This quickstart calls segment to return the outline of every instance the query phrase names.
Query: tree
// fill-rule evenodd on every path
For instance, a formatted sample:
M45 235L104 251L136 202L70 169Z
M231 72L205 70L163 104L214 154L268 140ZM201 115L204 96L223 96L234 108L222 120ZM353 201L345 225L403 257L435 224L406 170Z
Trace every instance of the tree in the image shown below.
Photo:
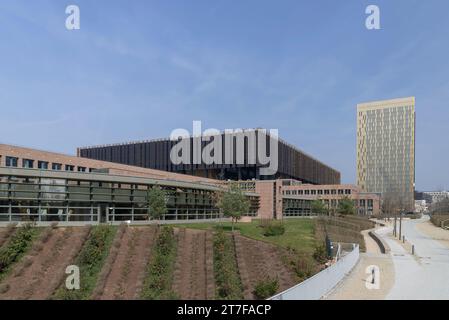
M320 200L313 200L311 204L312 213L314 213L320 215L326 214L328 213L328 209L324 202Z
M338 204L338 213L342 215L355 215L356 211L355 206L353 200L352 200L347 197L346 197L342 199L341 199Z
M149 218L151 218L155 220L159 220L162 215L166 214L168 210L166 204L166 193L163 189L158 186L153 186L152 188L148 190L147 199L148 197L148 214Z
M225 217L230 217L232 222L232 231L234 231L234 223L240 219L242 215L248 213L250 205L249 201L240 188L237 183L231 182L229 185L227 190L223 193L218 201L217 205L221 210Z

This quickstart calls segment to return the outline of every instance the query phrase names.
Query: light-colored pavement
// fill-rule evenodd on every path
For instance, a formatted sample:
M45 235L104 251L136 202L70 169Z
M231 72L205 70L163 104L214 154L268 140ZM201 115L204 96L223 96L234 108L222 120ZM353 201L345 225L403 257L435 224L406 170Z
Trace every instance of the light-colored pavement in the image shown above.
M391 250L389 254L378 254L370 239L366 239L368 252L361 255L359 263L349 275L329 295L326 299L396 299L401 300L434 299L449 299L449 231L433 226L429 221L429 217L425 216L417 220L403 219L402 232L406 239L406 244L392 237L392 221L382 228L377 229L376 233L383 238ZM380 270L380 289L367 289L365 285L368 277L366 269L369 265L377 265ZM415 248L415 255L410 254L412 244Z
M386 230L381 234L390 247L395 269L395 279L393 287L386 298L389 299L449 299L449 247L446 247L437 240L436 229L435 235L431 232L426 234L421 231L419 225L427 222L429 218L425 217L415 220L403 220L403 233L408 241L415 246L415 256L412 256L398 241L393 239L388 235L392 231Z
M371 300L376 300L385 299L394 283L394 267L392 259L389 254L381 254L377 244L368 234L368 230L361 233L364 235L367 252L360 254L360 260L354 270L325 298L331 300L352 300L356 299ZM370 270L373 265L378 267L380 273L379 289L369 289L366 285L370 278ZM382 228L377 230L377 231L381 230L389 228Z
M415 225L419 232L420 232L438 241L443 245L449 248L449 230L445 230L434 225L429 220L422 223Z

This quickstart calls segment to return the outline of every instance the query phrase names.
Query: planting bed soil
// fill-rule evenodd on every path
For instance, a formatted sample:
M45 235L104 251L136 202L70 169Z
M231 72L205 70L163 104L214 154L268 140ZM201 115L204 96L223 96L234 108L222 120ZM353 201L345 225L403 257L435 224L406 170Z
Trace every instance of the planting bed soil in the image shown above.
M280 248L271 244L247 238L236 233L232 236L234 237L237 258L237 262L244 291L244 299L255 299L253 291L258 282L264 280L268 276L278 279L279 288L278 293L297 284L298 282L293 271L284 264Z
M156 227L128 227L123 235L116 259L106 280L104 288L102 293L100 299L137 299L140 293L144 278L147 265L151 257L154 242L157 234Z
M174 274L173 291L177 294L180 299L214 299L214 293L213 256L213 245L211 232L199 230L187 229L177 229L177 239L178 243L177 256Z
M8 290L0 295L0 299L28 299L41 300L49 298L62 282L65 278L65 270L67 266L72 264L75 259L88 235L89 228L58 228L52 230L48 239L44 242L38 237L35 241L31 250L18 264L7 278L2 281L2 285L8 286Z

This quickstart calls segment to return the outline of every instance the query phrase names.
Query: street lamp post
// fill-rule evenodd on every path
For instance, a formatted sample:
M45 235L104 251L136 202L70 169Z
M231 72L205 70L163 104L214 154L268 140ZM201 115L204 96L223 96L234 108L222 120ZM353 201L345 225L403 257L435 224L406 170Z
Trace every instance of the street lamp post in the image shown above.
M394 221L394 225L393 236L396 237L397 231L396 233L397 229L397 217L395 213Z

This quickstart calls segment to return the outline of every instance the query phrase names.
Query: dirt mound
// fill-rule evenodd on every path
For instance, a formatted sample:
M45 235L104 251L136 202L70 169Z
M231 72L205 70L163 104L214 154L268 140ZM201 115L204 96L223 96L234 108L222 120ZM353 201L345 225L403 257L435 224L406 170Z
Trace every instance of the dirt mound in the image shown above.
M123 235L118 252L110 272L106 280L100 299L106 300L117 299L137 299L139 295L144 279L146 267L150 258L154 241L156 237L156 227L128 227Z
M178 244L177 257L174 274L173 289L177 294L180 299L190 300L195 299L213 299L215 287L214 285L213 264L212 234L210 232L190 229L177 229L177 238Z
M279 292L289 288L297 284L297 281L294 272L287 267L283 262L280 248L264 242L250 239L242 236L238 234L234 234L234 239L237 258L237 262L244 290L244 295L245 299L255 299L253 291L257 283L262 280L267 276L273 277L278 279L279 287Z

